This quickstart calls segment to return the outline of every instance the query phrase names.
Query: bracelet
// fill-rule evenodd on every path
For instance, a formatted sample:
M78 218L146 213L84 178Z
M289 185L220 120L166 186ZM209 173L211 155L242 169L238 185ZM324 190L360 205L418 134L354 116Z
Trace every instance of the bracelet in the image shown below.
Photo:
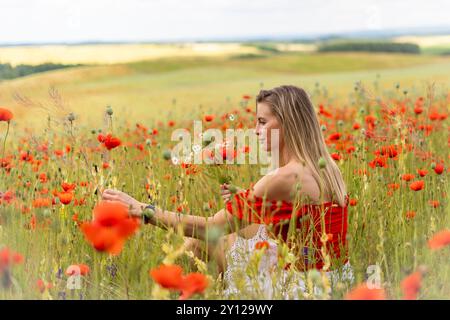
M151 217L155 214L156 210L156 209L155 205L149 204L144 209L142 213L142 219L144 224L146 224L150 223Z

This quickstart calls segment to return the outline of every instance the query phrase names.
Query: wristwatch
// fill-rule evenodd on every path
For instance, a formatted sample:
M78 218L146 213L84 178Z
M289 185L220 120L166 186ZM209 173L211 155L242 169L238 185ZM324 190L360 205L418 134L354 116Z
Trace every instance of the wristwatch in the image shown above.
M154 215L156 210L156 206L154 205L150 204L146 206L142 212L142 219L144 223L145 224L149 223L152 216Z

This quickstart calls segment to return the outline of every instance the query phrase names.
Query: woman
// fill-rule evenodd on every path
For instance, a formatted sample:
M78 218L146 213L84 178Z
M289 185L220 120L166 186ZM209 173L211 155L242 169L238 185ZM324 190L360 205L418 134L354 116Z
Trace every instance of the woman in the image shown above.
M153 207L154 213L148 220L151 224L175 228L182 224L185 235L195 239L188 242L192 246L198 246L200 240L207 239L207 231L217 227L230 234L239 232L240 236L233 235L221 243L227 243L231 247L226 260L225 281L228 285L228 293L236 292L231 274L234 270L245 267L255 248L255 243L263 241L268 247L268 258L264 263L263 275L277 263L277 239L289 243L291 247L296 247L297 260L294 264L299 270L320 269L326 265L326 269L330 270L330 258L345 263L347 259L346 233L347 229L347 204L346 187L339 169L327 150L314 108L307 94L303 89L293 86L282 86L269 90L262 90L256 98L256 134L269 152L279 151L279 168L269 174L264 176L251 188L232 194L228 190L228 185L222 185L222 195L227 206L209 218L192 215L182 215ZM140 216L147 205L122 192L114 190L104 190L103 200L119 201L129 206L131 215ZM225 259L223 254L217 254L218 250L224 250L222 245L214 250L220 261ZM273 129L279 133L277 141L271 141ZM238 258L237 251L244 251L244 257ZM299 198L303 198L301 206L297 206ZM288 227L295 223L295 229ZM297 287L303 289L303 283Z

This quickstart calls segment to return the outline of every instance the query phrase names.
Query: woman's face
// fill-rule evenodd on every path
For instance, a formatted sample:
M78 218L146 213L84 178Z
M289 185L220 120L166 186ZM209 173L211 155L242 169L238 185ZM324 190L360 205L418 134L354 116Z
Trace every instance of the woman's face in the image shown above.
M282 132L280 124L277 118L272 112L271 108L268 104L264 103L257 103L256 124L256 128L255 130L258 137L258 141L263 145L266 151L272 151L273 148L278 148L281 146L282 138Z

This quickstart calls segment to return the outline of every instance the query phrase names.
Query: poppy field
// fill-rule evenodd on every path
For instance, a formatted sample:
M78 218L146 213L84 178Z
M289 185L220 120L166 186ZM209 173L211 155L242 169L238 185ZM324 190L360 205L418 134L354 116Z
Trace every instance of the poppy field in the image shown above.
M259 89L286 82L302 87L303 81L287 70L268 70L257 76L258 61L245 62L247 75L242 91L232 80L240 73L238 62L230 60L222 70L215 66L199 68L197 62L191 60L191 69L181 69L171 62L164 71L156 70L155 63L132 64L58 71L1 84L0 117L0 299L224 299L223 286L215 260L205 255L200 260L186 247L181 230L164 230L130 217L123 207L101 201L101 192L107 188L119 189L146 203L153 203L175 213L210 216L225 207L218 188L226 180L238 187L246 188L260 178L259 165L198 165L172 160L170 150L178 142L171 139L173 131L181 128L190 131L194 120L202 120L203 129L251 129L255 124L255 97ZM450 299L450 207L449 184L450 162L450 91L448 87L448 60L439 58L438 64L423 64L404 58L404 69L387 70L375 76L362 66L322 76L318 73L304 84L316 108L323 135L332 156L341 169L349 194L349 258L355 278L353 283L343 281L331 284L321 272L313 270L303 274L308 284L325 290L305 292L304 299ZM159 105L157 91L144 102L136 98L142 87L158 80L165 106ZM249 276L258 271L258 263L266 250L264 244L259 244L251 267L244 272ZM221 147L214 156L233 158L250 150ZM280 243L279 256L282 264L294 261L287 247ZM259 299L258 290L248 291L243 289L242 294L230 298ZM211 245L217 243L222 235L221 230L210 230ZM200 102L195 100L202 85L205 91L215 92ZM437 81L422 82L418 70L425 73L423 79L437 75ZM50 95L45 103L38 102L29 92L37 96ZM127 97L118 96L129 85L132 90ZM3 93L14 88L15 100ZM345 79L339 86L328 84ZM40 81L46 88L37 91ZM281 298L281 292L275 292L274 298ZM133 103L147 106L134 108ZM111 94L108 105L104 98ZM84 83L82 76L91 77Z

